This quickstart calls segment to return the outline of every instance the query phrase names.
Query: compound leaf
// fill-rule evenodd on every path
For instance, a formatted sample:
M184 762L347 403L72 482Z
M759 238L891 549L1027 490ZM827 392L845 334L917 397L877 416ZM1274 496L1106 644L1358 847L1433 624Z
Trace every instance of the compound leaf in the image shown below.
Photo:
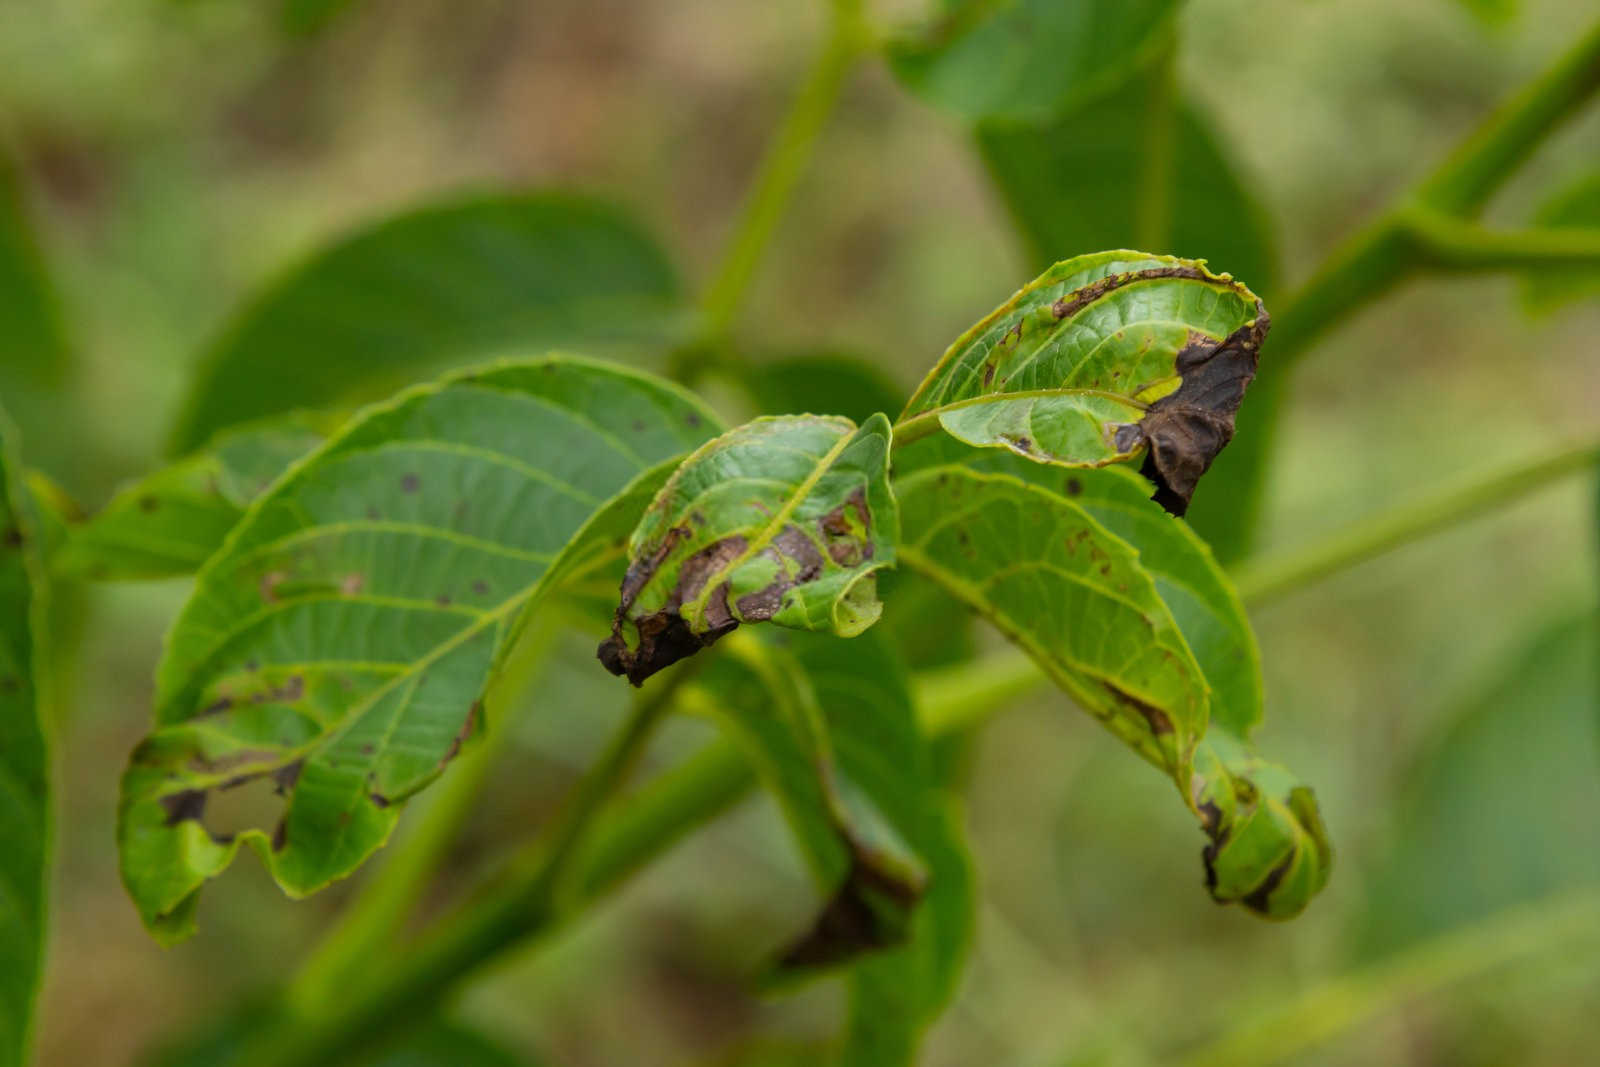
M571 357L553 356L466 372L408 392L359 416L253 503L219 552L209 559L170 635L158 675L155 731L136 749L123 782L119 832L124 880L147 925L164 941L188 934L200 886L229 864L241 841L249 841L287 893L303 896L350 872L387 839L403 800L435 778L475 726L479 699L496 661L532 604L554 580L621 550L614 497L631 497L637 506L664 481L678 457L717 430L713 416L681 390L636 372ZM256 781L287 796L277 828L208 826L205 806L214 795Z
M0 1065L20 1065L27 1061L33 1007L38 989L43 955L50 825L48 756L40 709L37 641L41 590L34 549L34 530L28 514L9 422L0 413L0 791L5 797L0 809L0 957Z
M1003 447L1038 462L1078 467L1103 466L1145 454L1144 471L1157 484L1157 500L1176 515L1184 513L1200 477L1232 437L1235 413L1254 374L1269 320L1262 303L1246 287L1193 261L1119 250L1077 257L1053 266L958 339L929 373L902 414L899 436L909 443L937 428L978 447Z
M633 221L609 205L569 195L499 195L425 206L365 228L319 253L278 282L238 316L204 357L174 435L174 452L193 451L222 427L285 411L377 397L429 368L557 344L658 340L670 333L682 311L678 282L660 249Z
M859 428L844 417L806 415L757 418L708 443L683 463L640 521L629 544L629 561L610 637L600 646L599 656L608 669L638 685L650 675L716 641L742 623L770 621L782 626L852 636L871 626L882 610L876 595L875 571L893 564L899 526L888 476L890 429L887 418L878 413Z
M65 576L104 580L138 580L170 577L194 572L221 544L253 498L266 489L292 462L315 448L336 425L337 419L295 413L224 431L204 449L123 488L96 515L81 524L69 525L65 541L50 558L51 571Z
M890 43L889 63L904 85L932 104L968 120L991 118L1038 120L1056 115L1110 82L1120 81L1129 67L1140 65L1153 51L1167 44L1177 0L945 0L940 12L925 30Z

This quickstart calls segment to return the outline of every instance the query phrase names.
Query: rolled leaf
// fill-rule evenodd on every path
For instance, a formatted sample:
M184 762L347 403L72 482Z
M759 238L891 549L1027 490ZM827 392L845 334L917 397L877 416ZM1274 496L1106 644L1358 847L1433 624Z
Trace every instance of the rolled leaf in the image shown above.
M967 119L999 118L1037 120L1053 116L1122 76L1167 42L1177 0L945 0L928 27L890 43L890 65L904 85L932 104Z
M1055 265L958 339L930 372L905 409L898 433L912 441L936 426L972 446L1005 448L1038 462L1077 467L1103 466L1145 454L1143 470L1156 485L1156 499L1176 515L1184 513L1200 478L1233 435L1234 418L1255 370L1269 321L1262 303L1244 286L1193 261L1120 250L1084 256Z
M136 749L123 782L119 832L124 880L147 925L164 941L188 934L200 885L228 865L242 840L251 843L285 891L301 896L349 873L385 841L404 799L434 779L479 724L479 700L493 668L533 603L555 579L620 550L621 521L608 501L631 494L638 508L683 454L717 430L711 413L673 386L631 371L569 357L555 356L465 373L406 393L359 416L257 500L197 577L195 591L170 633L158 676L155 731ZM207 820L207 802L217 793L255 783L285 796L281 819L227 828Z
M1299 912L1326 882L1333 858L1313 792L1288 770L1257 757L1247 740L1262 716L1262 683L1259 651L1245 608L1206 544L1186 524L1163 512L1150 498L1150 483L1127 468L1059 471L1000 453L961 453L957 448L931 440L923 463L933 465L936 458L992 476L1010 476L1084 510L1133 551L1207 680L1209 722L1196 744L1192 775L1175 783L1211 841L1202 853L1208 889L1220 903L1237 902L1266 917L1287 918Z
M34 528L27 511L9 423L0 412L0 791L5 797L0 806L0 944L0 1066L19 1067L28 1060L32 1012L39 985L44 942L50 826L49 765L40 708L37 636L41 587L34 550Z
M650 675L716 641L742 623L769 621L783 626L853 637L875 622L882 609L875 592L875 572L894 563L899 525L888 477L890 426L880 413L858 428L846 418L805 415L756 419L708 443L683 463L640 521L629 544L629 561L610 635L597 652L607 669L637 685Z
M296 413L225 431L205 448L120 490L100 511L86 521L68 526L65 541L49 560L52 571L65 576L102 580L138 580L170 577L194 572L221 544L253 498L262 492L294 461L321 443L338 419Z
M552 345L658 341L672 332L683 311L679 283L660 248L632 219L610 205L575 196L547 193L498 195L429 205L377 222L325 248L265 291L231 323L203 359L174 434L174 453L193 451L223 427L295 409L335 406L381 397L428 370L511 353L534 353Z

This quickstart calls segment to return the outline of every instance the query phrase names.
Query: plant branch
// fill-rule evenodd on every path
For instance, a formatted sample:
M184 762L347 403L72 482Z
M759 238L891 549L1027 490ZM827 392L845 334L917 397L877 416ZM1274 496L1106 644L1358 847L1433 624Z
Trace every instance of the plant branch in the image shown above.
M1600 891L1587 889L1526 905L1402 951L1372 967L1321 984L1177 1062L1184 1067L1252 1067L1302 1059L1307 1050L1341 1032L1423 994L1495 969L1527 956L1568 949L1600 935Z
M1548 135L1600 89L1600 21L1591 27L1564 56L1495 111L1479 129L1453 152L1416 191L1419 200L1441 211L1460 216L1474 216Z
M1241 597L1251 604L1259 604L1297 590L1331 575L1463 521L1493 511L1566 475L1600 464L1600 440L1591 440L1484 475L1479 475L1413 503L1355 524L1304 549L1247 563L1233 573Z
M1422 268L1442 272L1502 271L1551 266L1600 268L1600 228L1532 228L1511 230L1492 228L1470 220L1447 215L1419 204L1397 216L1413 245L1415 259Z
M749 286L761 256L770 241L813 152L817 140L836 103L845 78L869 42L859 0L833 0L828 40L807 76L758 171L720 265L703 296L704 328L712 339L726 334Z

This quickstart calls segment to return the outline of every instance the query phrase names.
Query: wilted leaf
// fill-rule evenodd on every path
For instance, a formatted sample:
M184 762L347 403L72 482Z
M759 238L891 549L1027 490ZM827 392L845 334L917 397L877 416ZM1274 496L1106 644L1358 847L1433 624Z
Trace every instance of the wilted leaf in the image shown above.
M660 485L675 458L716 431L713 417L681 390L634 372L569 357L554 356L452 376L363 413L252 505L224 546L201 570L190 600L170 634L158 677L155 732L137 748L123 783L119 836L124 880L148 926L167 941L190 932L199 887L228 864L241 841L249 841L287 892L302 896L348 873L387 838L403 800L435 778L476 724L477 703L499 653L551 578L621 548L611 497ZM276 826L221 827L205 821L208 799L250 782L274 787L288 798Z
M608 670L638 685L650 675L716 641L741 623L771 621L781 626L853 636L874 623L882 609L875 592L874 572L894 562L899 523L888 479L890 428L886 417L878 413L859 428L843 417L806 416L760 417L708 443L683 463L640 521L629 545L629 561L610 637L600 646L599 657Z
M1120 250L1083 256L1055 265L957 340L925 379L903 413L897 433L903 441L915 440L935 425L972 446L1005 448L1038 462L1078 467L1102 466L1146 453L1143 470L1156 483L1156 499L1175 514L1183 514L1199 479L1232 436L1235 415L1254 373L1269 319L1259 300L1243 285L1189 261Z
M564 343L661 339L682 313L678 283L661 250L630 219L608 205L563 194L496 196L424 207L369 226L315 255L261 295L235 319L203 359L174 435L174 452L192 451L222 427L289 410L332 406L380 395L433 367Z
M223 432L207 448L121 489L102 510L82 524L70 525L64 544L49 558L52 571L67 576L104 580L134 580L160 578L192 573L219 547L252 499L269 486L294 460L309 452L338 424L336 419L300 414L277 417Z
M926 30L890 44L890 66L908 88L932 104L967 119L999 118L1039 120L1058 114L1112 82L1120 81L1128 68L1141 65L1153 50L1166 45L1177 0L946 0Z
M1549 312L1572 303L1600 296L1600 270L1586 270L1568 266L1529 272L1523 284L1523 304L1532 314ZM1600 231L1600 170L1575 181L1545 203L1535 215L1534 222L1540 226L1554 228L1579 228Z
M1511 659L1500 676L1479 687L1443 733L1422 751L1404 776L1405 789L1396 808L1394 840L1371 872L1362 947L1367 954L1381 954L1506 909L1568 889L1600 884L1600 739L1600 616L1592 614L1553 625Z
M28 518L9 422L0 413L0 791L5 797L0 806L0 993L0 1065L21 1065L27 1061L32 1011L39 983L44 941L50 812L48 760L39 704L36 635L40 633L38 600L41 586L33 553L34 533Z

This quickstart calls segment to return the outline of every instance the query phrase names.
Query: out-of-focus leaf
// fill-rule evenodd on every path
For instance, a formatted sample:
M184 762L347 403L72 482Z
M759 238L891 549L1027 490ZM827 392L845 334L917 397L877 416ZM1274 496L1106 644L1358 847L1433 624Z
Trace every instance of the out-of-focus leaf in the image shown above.
M412 1027L398 1040L349 1060L351 1067L535 1067L539 1061L515 1055L478 1032L442 1019L432 1019ZM271 1013L276 1009L272 1004L252 1004L223 1022L209 1033L175 1046L163 1048L139 1061L142 1067L233 1067L265 1027L294 1024Z
M860 425L877 412L898 410L903 403L905 392L883 374L876 365L862 358L843 353L823 352L790 357L760 364L750 370L747 383L756 402L765 414L798 414L841 415Z
M1484 24L1493 27L1503 26L1511 21L1518 15L1520 7L1519 0L1457 0L1457 3Z
M1148 156L1147 123L1152 121L1153 80L1135 76L1067 113L1038 124L986 123L976 133L982 156L1023 238L1036 270L1086 249L1135 247L1143 237L1139 191ZM1202 261L1244 280L1256 291L1269 298L1278 272L1274 244L1265 212L1246 190L1207 122L1188 101L1180 101L1172 118L1172 168L1167 190L1169 227L1160 251Z
M0 385L13 407L25 388L61 384L69 367L70 352L49 276L28 218L20 184L10 160L0 153Z
M359 416L258 499L197 577L195 590L170 634L157 679L156 730L137 748L123 782L119 832L124 880L148 927L165 941L190 933L199 889L248 840L286 891L301 896L349 873L386 840L404 799L433 780L475 727L477 702L502 649L510 644L529 606L555 579L607 552L621 554L620 523L606 501L629 493L639 503L662 484L678 457L717 431L714 417L686 393L643 374L571 357L553 356L463 373L408 392ZM276 829L207 826L205 804L218 792L260 780L288 796Z
M32 1011L38 989L43 953L50 826L49 766L39 704L39 651L41 584L34 552L34 532L28 514L9 422L0 412L0 793L5 797L0 806L0 984L0 1065L22 1065L28 1058Z
M225 431L206 448L121 489L101 511L81 524L69 525L65 542L49 559L53 573L97 580L134 580L170 577L194 572L219 547L252 499L267 488L292 462L315 448L338 423L335 419L296 413Z
M670 333L682 312L678 282L658 246L630 219L611 206L563 194L503 195L423 207L365 228L312 257L263 293L232 322L202 360L173 439L174 452L192 451L222 427L285 411L332 406L380 395L430 368L556 344L661 339Z
M889 63L902 82L929 103L967 119L1001 118L1041 121L1074 106L1078 101L1123 78L1129 69L1140 66L1151 53L1167 44L1177 0L944 0L928 28L890 44Z
M1563 267L1528 272L1522 288L1524 306L1531 313L1546 313L1576 302L1600 297L1600 270L1585 270ZM1533 220L1537 225L1554 228L1568 227L1600 230L1600 169L1571 183L1540 207Z
M1368 909L1360 942L1366 954L1380 955L1507 908L1565 889L1600 884L1600 771L1600 616L1593 614L1554 625L1509 664L1503 676L1478 691L1435 743L1427 747L1407 774L1392 844L1370 875Z
M728 719L768 785L774 788L829 901L821 920L783 959L788 968L814 968L853 959L849 973L850 1005L839 1061L877 1067L912 1063L921 1032L949 1000L959 978L972 928L972 874L959 827L933 782L931 758L911 706L908 677L886 636L875 630L847 642L807 633L767 633L764 640L741 638L709 669L702 685L717 713Z
M640 521L629 545L629 564L610 636L598 651L605 667L637 685L657 671L713 643L740 624L769 621L787 627L854 636L875 622L882 609L876 595L875 571L893 565L899 527L888 472L890 425L880 412L858 428L846 418L808 415L757 418L708 443L683 463Z
M1125 469L1056 472L1000 454L976 454L967 464L929 467L900 485L907 542L902 551L908 566L932 574L1030 653L1067 692L1138 752L1172 775L1186 803L1198 816L1212 843L1202 853L1212 896L1276 919L1296 915L1326 882L1332 856L1312 792L1288 771L1263 761L1248 748L1247 735L1262 713L1259 656L1243 607L1202 541L1151 501L1144 479ZM978 546L1006 544L1004 558L989 558Z
M299 37L311 37L325 29L354 5L354 0L283 0L281 10L281 22L286 33Z

